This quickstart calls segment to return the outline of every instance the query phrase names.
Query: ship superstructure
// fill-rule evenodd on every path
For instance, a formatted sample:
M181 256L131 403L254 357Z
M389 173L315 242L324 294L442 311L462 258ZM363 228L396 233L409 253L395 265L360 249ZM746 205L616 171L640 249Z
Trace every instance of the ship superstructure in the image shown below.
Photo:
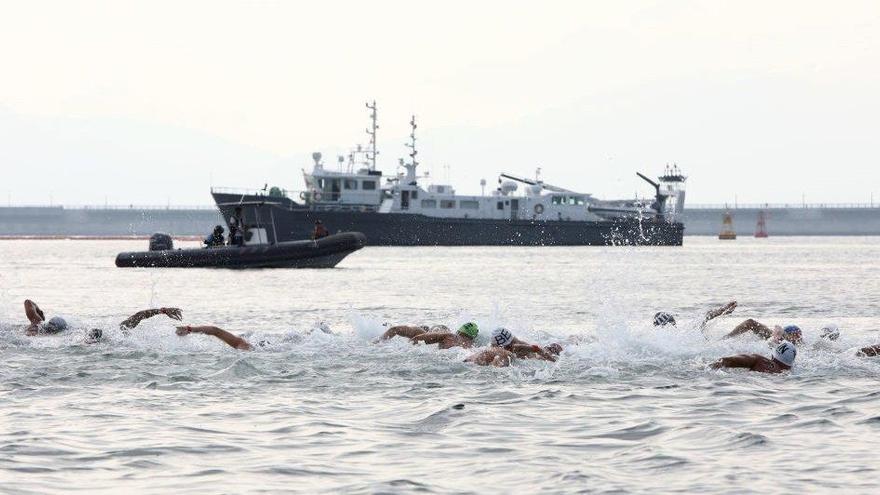
M419 174L416 117L411 117L407 159L400 159L398 174L386 177L377 168L377 108L374 102L366 106L370 110L369 145L354 147L347 159L339 157L336 171L325 167L322 153L314 153L311 172L302 171L306 188L297 195L301 202L294 201L288 192L277 190L275 194L238 194L222 190L211 190L225 218L236 206L250 212L253 219L272 217L272 231L279 232L278 222L283 224L277 241L303 235L312 220L321 219L332 229L348 229L366 232L370 244L410 245L603 244L681 244L683 227L677 219L683 208L685 178L677 168L671 168L656 182L641 174L656 189L652 200L602 201L588 194L545 183L538 168L534 180L502 172L498 179L498 186L488 194L459 195L450 184L423 184L429 177Z

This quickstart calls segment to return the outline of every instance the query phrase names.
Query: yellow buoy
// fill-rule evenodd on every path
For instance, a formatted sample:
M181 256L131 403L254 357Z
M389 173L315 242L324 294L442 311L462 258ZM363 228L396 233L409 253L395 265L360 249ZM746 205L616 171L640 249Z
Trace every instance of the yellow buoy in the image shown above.
M733 228L733 222L731 213L728 211L724 213L723 220L722 229L719 235L719 240L735 240L737 236Z

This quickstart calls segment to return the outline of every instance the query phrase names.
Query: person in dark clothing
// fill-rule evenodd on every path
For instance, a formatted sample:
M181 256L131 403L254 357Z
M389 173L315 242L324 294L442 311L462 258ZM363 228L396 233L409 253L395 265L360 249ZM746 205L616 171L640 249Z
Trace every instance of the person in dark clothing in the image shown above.
M321 220L315 220L315 227L312 236L312 240L317 240L326 237L330 235L329 231L325 228Z
M212 233L207 236L203 241L206 247L216 247L225 245L224 232L224 228L218 224L214 229Z
M236 207L232 216L230 217L228 222L230 230L229 235L229 244L236 246L244 246L244 241L245 229L242 211L242 207Z

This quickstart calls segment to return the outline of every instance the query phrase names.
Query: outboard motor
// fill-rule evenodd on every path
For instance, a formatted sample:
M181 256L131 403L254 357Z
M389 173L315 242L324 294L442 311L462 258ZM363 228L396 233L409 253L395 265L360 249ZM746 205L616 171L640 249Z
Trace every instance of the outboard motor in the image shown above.
M154 233L149 240L149 251L173 250L173 241L171 236L165 233Z

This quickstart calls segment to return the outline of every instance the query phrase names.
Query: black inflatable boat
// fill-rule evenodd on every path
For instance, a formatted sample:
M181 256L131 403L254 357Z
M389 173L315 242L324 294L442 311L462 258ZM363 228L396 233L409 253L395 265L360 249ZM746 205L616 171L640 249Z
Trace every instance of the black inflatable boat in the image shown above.
M245 268L332 268L348 255L364 246L366 238L361 232L348 232L328 236L318 240L289 241L272 244L260 244L241 247L233 246L225 246L206 248L174 249L169 236L162 234L155 234L150 241L150 250L145 252L124 252L117 255L116 267L173 267L188 268L192 267Z

